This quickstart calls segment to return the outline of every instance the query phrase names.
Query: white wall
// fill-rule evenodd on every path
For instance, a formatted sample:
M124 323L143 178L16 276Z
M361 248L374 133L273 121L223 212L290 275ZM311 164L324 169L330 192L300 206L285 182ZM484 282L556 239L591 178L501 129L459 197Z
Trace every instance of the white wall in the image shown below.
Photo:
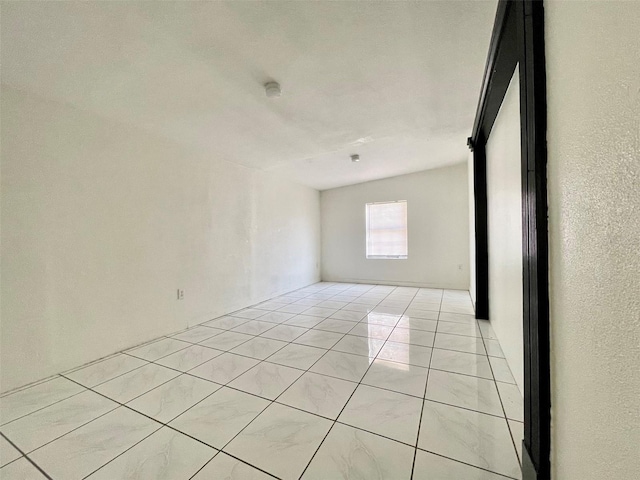
M468 195L469 201L469 255L470 258L469 263L469 290L472 301L475 308L476 302L476 271L475 218L475 201L474 172L474 159L473 152L469 152L467 167L468 173L468 187L469 191Z
M587 8L582 3L547 1L545 6L548 107L548 179L550 259L550 305L552 386L552 465L554 478L564 480L637 479L640 466L640 108L640 2L589 2Z
M486 145L487 171L488 241L489 277L489 317L507 361L521 392L524 392L523 335L522 235L521 164L519 82L517 67L508 89Z
M392 283L467 290L469 286L469 237L467 169L466 162L458 165L323 191L321 193L322 253L322 279L329 281L372 282ZM388 201L393 200L408 200L408 260L385 259L366 259L365 203Z
M259 171L224 162L214 156L200 156L162 138L103 118L2 86L2 191L1 268L2 272L1 389L5 391L219 315L319 280L319 193L315 190L281 181ZM176 288L185 289L185 300L176 301Z

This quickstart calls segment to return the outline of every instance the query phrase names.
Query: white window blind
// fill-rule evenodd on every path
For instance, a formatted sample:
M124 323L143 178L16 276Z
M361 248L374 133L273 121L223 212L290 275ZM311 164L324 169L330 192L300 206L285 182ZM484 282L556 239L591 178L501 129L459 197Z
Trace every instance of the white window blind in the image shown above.
M403 200L394 202L374 203L366 204L366 228L367 232L366 245L366 258L391 258L406 259L408 254L407 213L407 201Z

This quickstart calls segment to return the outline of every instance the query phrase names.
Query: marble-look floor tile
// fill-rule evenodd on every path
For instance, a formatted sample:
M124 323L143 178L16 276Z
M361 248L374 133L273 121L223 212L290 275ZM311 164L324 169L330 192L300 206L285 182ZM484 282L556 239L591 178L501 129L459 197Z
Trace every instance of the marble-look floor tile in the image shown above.
M288 313L299 314L310 308L309 306L296 304L290 304L286 306L279 309L278 310L278 311Z
M359 322L364 323L391 326L395 327L399 321L402 315L397 315L381 313L377 312L371 312Z
M473 307L470 305L459 305L451 303L446 303L444 301L440 309L441 312L456 313L461 314L474 315L475 313Z
M357 323L342 320L334 319L326 319L314 327L315 331L316 330L328 331L338 333L345 334L351 330Z
M378 302L368 302L364 304L360 303L354 301L345 306L341 311L353 311L366 314L372 311L375 306Z
M489 361L496 381L501 382L512 384L516 384L515 380L510 369L506 359L502 358L493 357L489 357Z
M333 351L329 351L311 367L310 371L317 373L331 376L351 381L359 382L362 378L369 367L371 359L364 356L356 355Z
M406 308L407 307L394 307L377 305L372 311L374 313L392 315L400 316L405 312Z
M402 343L387 341L378 354L377 358L401 363L425 367L428 367L430 362L432 352L432 348Z
M333 332L315 330L310 330L294 340L294 343L321 348L329 349L335 345L344 335Z
M361 306L359 311L365 311L369 312L373 310L378 304L381 300L381 298L374 298L376 299L360 297L343 308L344 309L349 309L354 308L357 306Z
M266 362L262 362L231 382L229 386L252 394L272 400L276 398L304 373L302 370Z
M340 415L338 421L396 440L412 445L416 443L422 400L411 396L360 384Z
M520 468L510 435L506 420L501 418L433 402L426 401L424 406L418 446L422 449L435 453L504 475L512 477L519 476Z
M332 300L326 300L322 302L317 305L319 307L333 309L340 309L347 305L348 302L345 302L337 301L334 299L330 299Z
M476 323L467 323L469 324L440 321L439 320L438 329L438 333L444 333L477 337L482 337L480 329Z
M483 338L488 339L494 340L498 340L498 339L489 321L485 320L478 320L477 322L480 331Z
M306 328L312 328L324 321L320 317L301 314L293 317L283 322L288 325L296 326Z
M201 468L216 454L216 450L169 428L164 427L107 464L88 477L89 480L111 480L116 479L139 480L165 480L188 479Z
M86 390L83 387L65 378L58 376L50 380L15 392L0 398L0 423L4 424L76 394Z
M289 344L289 343L263 337L256 337L246 342L231 350L231 353L242 355L258 359L263 360Z
M475 315L459 314L456 313L440 312L438 319L440 321L458 323L469 324L476 325L476 320Z
M348 426L337 423L332 429L324 441L302 477L303 480L317 480L336 479L349 480L353 479L372 480L385 480L390 479L399 480L410 480L414 453L414 449L406 445Z
M192 345L192 346L157 360L155 363L183 372L190 370L201 364L218 356L224 353L222 351L198 345Z
M425 398L431 400L461 407L493 415L503 416L503 411L494 381L481 378L435 370L430 370Z
M219 334L224 332L225 330L209 327L201 326L197 326L189 329L174 335L170 338L187 342L194 343L198 343Z
M298 327L284 324L280 324L269 330L261 335L263 337L289 342L293 341L308 331L310 331L306 328Z
M493 379L493 377L487 356L450 350L444 350L437 348L433 351L430 368L434 369L474 376L489 379Z
M278 324L282 323L291 318L295 316L295 314L276 311L267 313L260 317L260 321L273 323Z
M471 353L479 355L485 355L486 353L483 340L481 338L441 333L437 333L434 344L435 348L451 350L460 352Z
M181 375L135 399L126 405L162 423L167 423L188 409L220 388L221 385L211 382L189 375Z
M439 306L436 304L425 304L423 308L412 307L407 308L404 314L412 318L420 319L433 320L437 320L439 312Z
M255 319L260 317L265 314L264 310L248 308L238 311L234 312L228 315L235 317L250 319Z
M92 387L133 370L146 364L146 361L132 356L122 354L118 354L107 359L92 364L86 367L64 374L66 377L87 387Z
M317 305L317 304L322 302L323 300L319 299L309 298L307 297L293 302L294 305L305 305L309 307Z
M389 336L393 330L393 327L381 325L371 324L357 323L347 334L352 335L363 337L372 338L380 340L386 340Z
M331 349L334 351L339 351L352 354L366 356L374 359L384 344L384 340L350 335L346 335Z
M312 307L302 312L306 315L308 315L317 316L322 318L326 318L337 312L337 309L317 307Z
M338 319L347 321L358 322L366 316L365 312L352 311L348 310L340 310L332 314L330 318Z
M273 480L273 477L242 462L222 452L220 452L199 472L190 480Z
M339 294L332 297L332 300L339 301L343 302L347 304L358 298L358 295Z
M389 341L404 343L428 347L432 347L435 337L435 333L422 330L403 328L396 327L389 337Z
M509 419L507 420L512 437L516 450L519 460L520 464L522 464L522 444L524 436L524 427L523 423Z
M221 329L227 330L233 328L249 321L249 319L245 319L236 317L227 316L223 316L212 320L207 322L202 325L206 326Z
M522 422L524 421L524 410L523 397L517 385L497 382L498 391L502 401L507 418L517 421Z
M274 328L275 324L271 322L266 322L259 320L252 320L234 328L230 330L232 331L253 335L259 335L263 333L272 328Z
M21 418L2 427L3 433L19 448L27 454L39 447L73 430L118 407L118 404L90 391L85 391Z
M502 350L498 340L484 339L484 344L486 349L487 355L495 357L504 358L504 354Z
M500 475L484 470L453 460L418 449L416 453L413 480L450 480L454 479L467 480L506 480L504 476Z
M0 467L1 467L21 457L22 455L19 451L10 444L4 437L0 436Z
M270 401L243 392L223 387L172 421L170 426L207 444L219 449L225 445L269 405Z
M227 331L222 333L200 343L200 345L223 351L228 351L254 338L254 336L232 331Z
M396 326L400 328L407 328L417 330L422 330L430 332L435 332L437 327L437 320L432 320L410 317L404 314Z
M191 346L191 344L186 342L181 341L170 338L165 338L155 342L131 349L126 351L127 354L149 361L154 361L177 351Z
M441 302L440 298L435 297L433 298L416 298L410 303L409 308L413 310L429 311L438 313Z
M94 471L161 427L158 423L142 415L124 407L120 407L115 410L77 429L33 452L30 456L38 465L52 477L68 480L81 479Z
M3 480L46 480L46 477L24 457L23 457L5 466L0 469L0 477Z
M257 364L258 360L230 353L225 353L197 367L189 372L192 375L221 384L226 384L242 374Z
M331 421L318 416L303 412L284 405L273 403L233 440L223 450L285 480L291 480L298 479L332 425Z
M321 348L306 346L308 345L288 344L288 345L269 357L266 361L274 363L304 370L308 369L320 358L328 351Z
M122 403L126 403L154 388L180 375L180 372L158 365L152 364L148 364L144 366L95 387L95 391L116 401Z
M361 382L367 385L386 389L423 398L427 381L428 368L377 359L374 361Z
M392 308L396 311L402 311L402 312L406 311L409 306L410 301L390 300L386 300L386 299L379 303L376 307L375 311L382 310L386 308Z
M347 381L310 372L306 372L277 399L278 402L335 420L357 386L357 383Z

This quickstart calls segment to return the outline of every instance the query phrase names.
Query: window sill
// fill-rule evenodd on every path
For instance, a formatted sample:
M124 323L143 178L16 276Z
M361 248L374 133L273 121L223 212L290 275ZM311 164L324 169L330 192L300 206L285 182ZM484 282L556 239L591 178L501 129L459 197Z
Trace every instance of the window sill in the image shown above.
M408 256L366 256L366 259L372 259L377 260L375 259L380 259L385 260L383 259L396 260L404 260L408 259Z

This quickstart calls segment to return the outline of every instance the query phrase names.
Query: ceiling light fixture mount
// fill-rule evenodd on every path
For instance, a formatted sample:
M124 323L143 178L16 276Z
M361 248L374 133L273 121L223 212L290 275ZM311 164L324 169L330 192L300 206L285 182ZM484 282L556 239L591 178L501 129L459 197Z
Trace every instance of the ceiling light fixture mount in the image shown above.
M350 157L352 162L359 162L360 158L361 157L357 154L352 154Z
M271 81L264 84L265 92L266 92L266 96L270 98L279 97L281 96L281 89L280 84L274 81Z

